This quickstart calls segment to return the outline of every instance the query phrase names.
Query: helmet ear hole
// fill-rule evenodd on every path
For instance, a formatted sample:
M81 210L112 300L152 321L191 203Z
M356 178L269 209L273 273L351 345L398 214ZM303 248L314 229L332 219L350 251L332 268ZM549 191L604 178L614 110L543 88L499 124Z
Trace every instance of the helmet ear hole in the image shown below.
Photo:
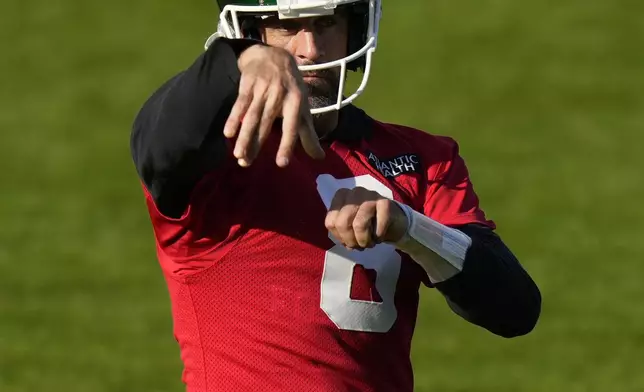
M241 20L241 26L242 34L244 38L253 40L262 41L262 37L258 27L257 22L255 17L247 17Z

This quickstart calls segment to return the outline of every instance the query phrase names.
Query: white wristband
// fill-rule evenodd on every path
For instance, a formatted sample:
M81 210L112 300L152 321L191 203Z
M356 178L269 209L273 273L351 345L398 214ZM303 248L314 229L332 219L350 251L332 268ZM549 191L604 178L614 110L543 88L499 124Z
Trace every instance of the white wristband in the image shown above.
M403 238L395 245L401 250L407 253L419 264L424 268L433 283L444 281L462 271L467 252L471 246L472 241L470 237L458 230L446 226L422 214L415 211L410 207L402 203L398 203L407 216L409 224L407 232ZM429 253L422 247L431 250Z

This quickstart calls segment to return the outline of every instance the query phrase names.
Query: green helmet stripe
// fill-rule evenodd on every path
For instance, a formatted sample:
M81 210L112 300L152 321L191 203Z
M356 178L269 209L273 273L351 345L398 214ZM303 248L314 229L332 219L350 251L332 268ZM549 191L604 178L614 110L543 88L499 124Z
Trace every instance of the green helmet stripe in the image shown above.
M252 6L277 6L277 0L232 0L230 1L219 1L221 7L228 5Z

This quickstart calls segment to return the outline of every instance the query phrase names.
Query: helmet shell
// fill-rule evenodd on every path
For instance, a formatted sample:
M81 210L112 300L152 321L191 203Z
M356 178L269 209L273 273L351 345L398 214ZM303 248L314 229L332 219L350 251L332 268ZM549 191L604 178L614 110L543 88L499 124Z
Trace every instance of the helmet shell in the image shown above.
M219 19L218 31L210 37L206 43L206 48L217 38L222 37L236 39L243 38L260 40L262 36L260 31L256 26L259 19L268 16L277 16L281 19L313 17L333 14L339 9L345 10L348 17L347 57L326 63L300 67L300 71L311 71L315 69L322 69L340 67L342 77L338 102L334 105L326 108L312 110L313 114L333 110L337 110L353 101L357 96L361 95L368 81L373 55L376 49L381 11L381 0L216 0L222 12ZM345 99L341 99L343 95L344 77L346 70L356 71L363 70L363 80L356 92Z

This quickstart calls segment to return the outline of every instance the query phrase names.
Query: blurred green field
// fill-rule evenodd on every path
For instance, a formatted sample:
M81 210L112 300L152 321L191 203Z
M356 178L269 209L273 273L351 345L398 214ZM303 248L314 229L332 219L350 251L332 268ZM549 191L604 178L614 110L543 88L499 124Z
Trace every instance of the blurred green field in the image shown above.
M455 0L387 0L373 76L361 106L380 120L398 122L458 138L486 212L499 223L499 231L539 283L544 297L543 315L536 331L524 338L504 341L451 315L438 293L425 291L413 354L418 391L462 392L467 391L627 392L644 390L644 192L642 144L644 139L644 2L632 0ZM214 1L156 1L4 0L0 14L0 164L0 392L181 391L179 351L172 337L168 297L154 253L151 229L129 153L130 124L142 103L160 83L193 61L216 20Z

